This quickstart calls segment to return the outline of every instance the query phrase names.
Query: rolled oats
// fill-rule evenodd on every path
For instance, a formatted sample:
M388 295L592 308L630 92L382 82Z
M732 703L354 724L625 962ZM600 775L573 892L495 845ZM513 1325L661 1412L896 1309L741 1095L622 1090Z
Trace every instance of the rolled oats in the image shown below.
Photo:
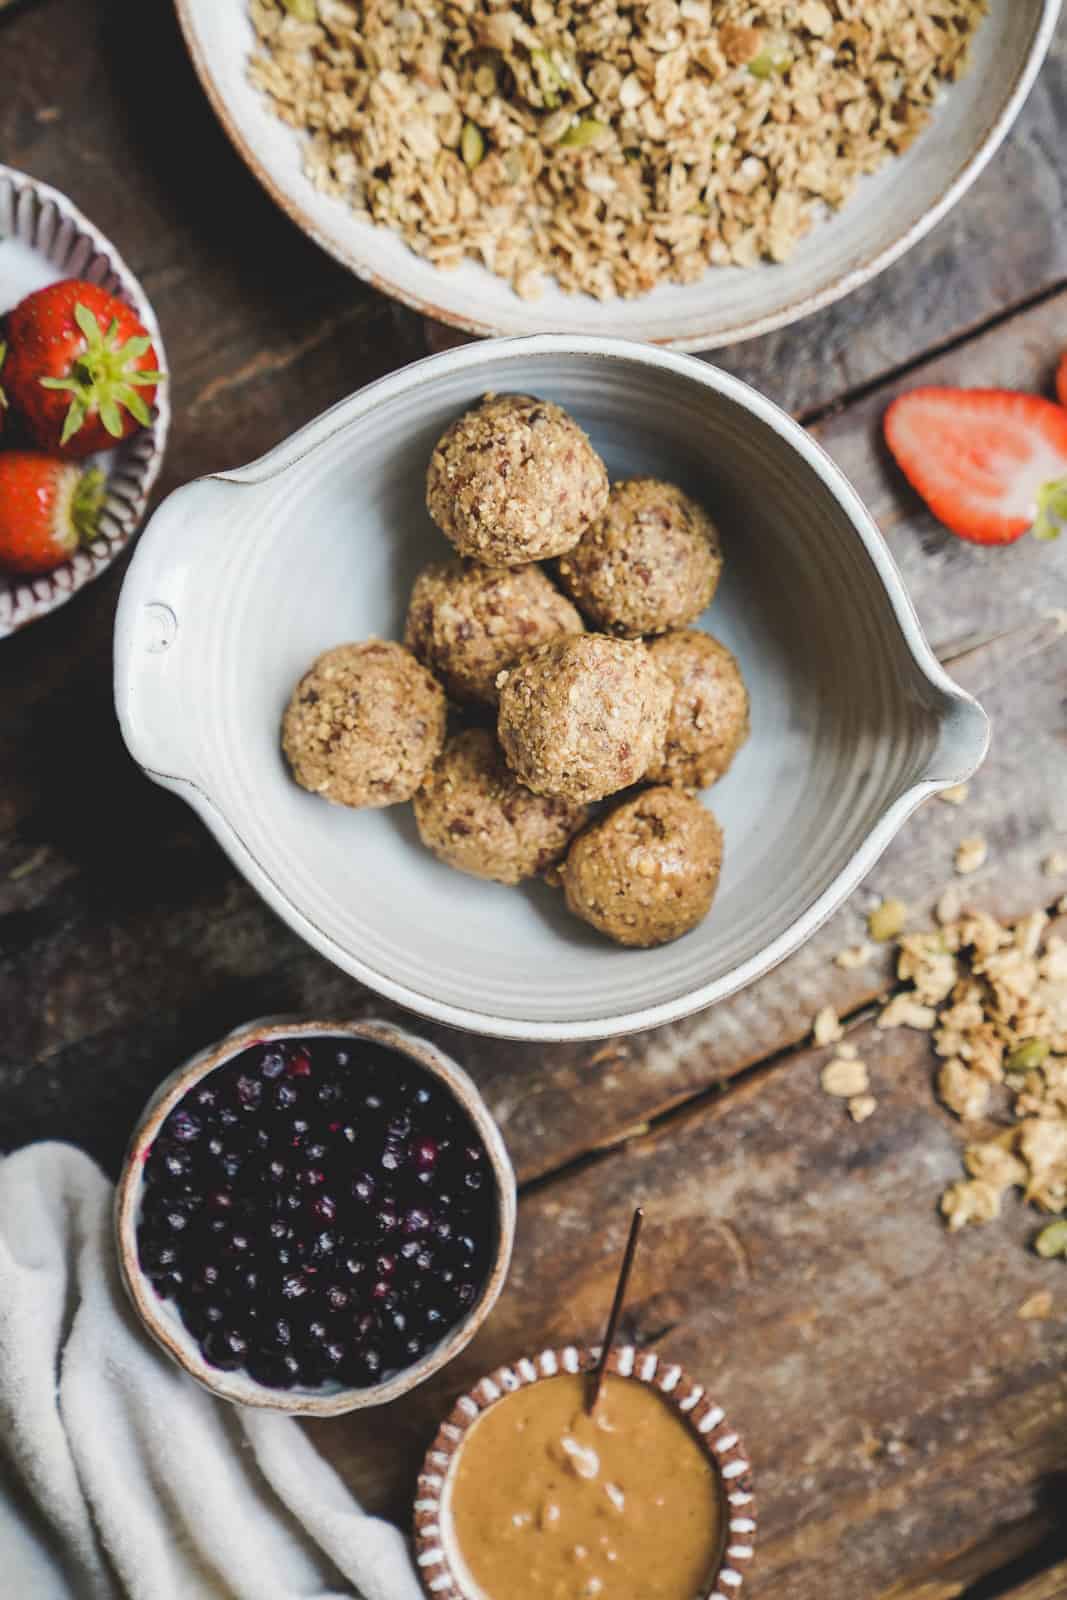
M899 941L898 975L913 982L915 989L895 998L888 1010L906 999L936 1011L932 1043L942 1060L937 1079L938 1096L949 1110L967 1122L982 1118L993 1108L994 1095L1010 1095L1011 1125L993 1138L973 1142L965 1148L964 1163L968 1177L953 1184L942 1197L942 1211L952 1229L998 1216L1003 1193L1018 1187L1028 1202L1049 1214L1067 1210L1067 944L1049 931L1049 918L1039 909L1008 928L984 913L968 913L933 934L910 935Z
M988 0L762 0L557 0L463 0L448 6L417 0L248 0L258 44L248 71L281 119L305 136L304 167L316 188L347 201L359 217L398 232L416 253L445 268L472 256L530 298L546 276L601 299L638 296L664 281L691 282L712 265L786 260L822 213L845 203L861 178L906 149L925 126L942 89L960 77Z
M817 1046L824 1046L836 1043L843 1038L843 1029L836 1013L832 1006L825 1006L814 1017L812 1030L814 1042Z
M961 841L956 850L954 861L956 872L961 875L968 875L980 869L986 862L988 855L987 841L982 836L969 836Z
M830 1096L851 1100L867 1093L870 1086L867 1066L862 1060L842 1058L838 1057L828 1063L821 1073L821 1083L823 1091Z

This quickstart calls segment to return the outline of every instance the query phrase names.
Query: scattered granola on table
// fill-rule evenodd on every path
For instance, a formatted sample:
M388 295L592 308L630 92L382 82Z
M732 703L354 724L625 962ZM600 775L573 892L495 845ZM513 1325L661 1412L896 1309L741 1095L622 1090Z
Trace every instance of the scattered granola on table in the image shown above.
M754 266L762 259L785 261L820 215L848 200L859 178L910 147L944 87L961 77L988 0L705 0L517 0L459 0L443 5L424 0L249 0L259 44L249 74L283 120L308 135L304 166L315 187L346 200L360 217L397 231L417 253L444 268L474 256L526 298L536 298L546 276L602 299L643 294L663 281L693 283L712 265Z
M1008 928L984 913L967 913L935 931L909 934L899 940L898 975L915 986L890 1004L909 1000L913 1015L927 1011L935 1050L941 1061L937 1083L941 1101L965 1122L983 1118L991 1110L996 1089L1007 1089L1012 1122L999 1133L968 1145L963 1156L968 1176L950 1185L940 1206L951 1230L997 1218L1006 1190L1018 1186L1028 1202L1046 1213L1057 1214L1067 1209L1067 942L1048 931L1048 916L1038 910ZM1067 1219L1049 1224L1034 1241L1039 1253L1048 1256L1067 1254Z

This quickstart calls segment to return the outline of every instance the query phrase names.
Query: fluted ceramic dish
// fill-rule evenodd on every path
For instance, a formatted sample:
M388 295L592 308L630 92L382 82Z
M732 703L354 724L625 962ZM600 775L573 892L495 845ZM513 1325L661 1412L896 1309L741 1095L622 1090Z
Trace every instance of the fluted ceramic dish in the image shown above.
M522 301L507 283L472 261L448 273L417 257L395 234L358 220L343 202L318 192L302 172L301 137L273 114L266 100L247 80L247 63L255 42L246 0L175 0L190 53L212 105L240 154L281 208L318 243L370 284L433 318L477 334L520 334L544 331L587 332L644 340L679 349L709 349L779 328L840 298L884 269L927 233L956 203L985 167L1017 117L1051 41L1062 0L993 0L975 39L971 71L942 96L930 126L906 154L861 183L850 205L815 227L787 264L712 270L694 285L665 285L638 299L602 303L584 295L566 295L550 284L540 301Z
M457 1461L467 1435L486 1411L507 1396L529 1385L564 1374L592 1371L600 1351L572 1345L560 1350L551 1350L494 1371L461 1397L442 1424L424 1460L417 1483L413 1517L417 1570L428 1600L483 1600L467 1569L452 1525L451 1498ZM719 1404L677 1364L631 1345L611 1350L606 1370L620 1377L650 1386L687 1422L718 1473L723 1500L723 1537L714 1568L695 1600L740 1600L755 1552L757 1521L751 1467L746 1448Z
M152 777L188 800L262 895L311 945L363 982L426 1016L485 1033L531 1039L603 1037L676 1019L737 990L794 950L861 880L907 816L927 797L968 777L984 755L988 728L982 709L949 680L930 651L879 531L842 474L802 428L752 389L696 359L623 342L548 335L465 346L406 368L339 404L252 466L185 486L160 507L142 537L121 597L115 641L118 716L130 751ZM424 511L424 480L432 446L449 422L486 391L527 391L563 404L588 430L614 476L647 473L676 480L707 505L722 528L727 575L703 623L737 653L752 696L752 738L709 799L726 832L725 870L710 918L680 941L652 951L622 950L567 914L560 896L541 884L518 890L461 876L420 848L410 806L358 813L332 807L294 785L281 758L278 726L295 682L326 647L372 634L401 637L411 584L420 566L450 552Z
M434 1045L384 1021L318 1022L275 1016L245 1024L191 1059L164 1080L148 1103L131 1138L116 1193L115 1228L121 1276L133 1306L150 1335L193 1378L219 1397L241 1404L320 1418L385 1404L405 1394L446 1365L467 1346L495 1305L507 1277L515 1231L516 1192L514 1175L503 1139L476 1086L455 1061ZM496 1217L496 1244L492 1267L475 1303L437 1346L391 1378L367 1388L350 1388L333 1382L314 1389L264 1387L243 1370L224 1371L209 1364L182 1321L173 1302L159 1297L141 1268L136 1244L146 1157L166 1117L198 1082L245 1050L264 1041L339 1037L370 1043L408 1059L436 1079L470 1119L484 1144L493 1176L493 1201Z
M132 305L151 336L161 370L167 370L165 353L156 317L138 281L109 240L60 192L0 163L0 316L29 293L62 278L77 277L95 283ZM59 607L109 566L136 531L145 510L149 494L161 468L170 419L168 384L157 389L153 421L114 451L93 459L108 473L107 491L96 539L49 575L31 579L8 579L0 572L0 639Z

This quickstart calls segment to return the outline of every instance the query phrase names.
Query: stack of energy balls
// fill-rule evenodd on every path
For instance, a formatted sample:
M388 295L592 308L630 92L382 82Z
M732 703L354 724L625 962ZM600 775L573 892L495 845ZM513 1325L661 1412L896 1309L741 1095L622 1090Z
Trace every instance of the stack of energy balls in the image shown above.
M605 466L576 422L556 404L521 395L489 396L449 427L432 454L427 481L427 510L459 555L424 568L413 589L403 645L378 639L337 647L319 658L297 686L283 721L283 746L296 782L337 804L372 808L413 800L420 837L438 858L462 872L512 885L542 873L561 884L571 911L622 945L649 947L677 938L708 914L717 887L723 850L721 827L693 793L723 776L749 732L749 699L735 657L712 637L685 627L709 605L721 577L722 557L716 528L703 509L674 485L646 477L609 483ZM483 719L448 735L446 698ZM637 792L595 815L592 807L637 785Z

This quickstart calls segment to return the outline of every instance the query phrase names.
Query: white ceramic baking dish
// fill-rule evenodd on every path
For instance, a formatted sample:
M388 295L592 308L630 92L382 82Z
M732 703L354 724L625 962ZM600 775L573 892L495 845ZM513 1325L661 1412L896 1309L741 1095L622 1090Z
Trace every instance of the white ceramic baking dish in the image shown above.
M344 401L251 466L190 484L165 500L142 537L122 593L116 631L116 706L129 749L150 776L188 800L262 896L311 945L365 984L427 1016L488 1034L533 1039L600 1037L674 1020L736 991L796 949L860 882L908 815L926 798L969 777L985 753L989 725L980 707L948 678L931 652L878 529L841 472L800 426L746 385L692 358L614 340L545 335L455 349L395 373ZM564 404L589 431L613 474L650 473L675 479L707 503L723 530L727 575L703 623L736 651L752 693L752 739L708 799L725 830L726 858L720 893L707 922L678 942L652 951L620 950L568 916L559 896L541 883L519 891L457 875L420 848L409 807L358 813L328 806L291 782L279 748L279 722L296 679L325 647L372 634L400 636L411 582L420 565L449 551L424 511L424 476L432 445L449 421L487 390L532 392Z

